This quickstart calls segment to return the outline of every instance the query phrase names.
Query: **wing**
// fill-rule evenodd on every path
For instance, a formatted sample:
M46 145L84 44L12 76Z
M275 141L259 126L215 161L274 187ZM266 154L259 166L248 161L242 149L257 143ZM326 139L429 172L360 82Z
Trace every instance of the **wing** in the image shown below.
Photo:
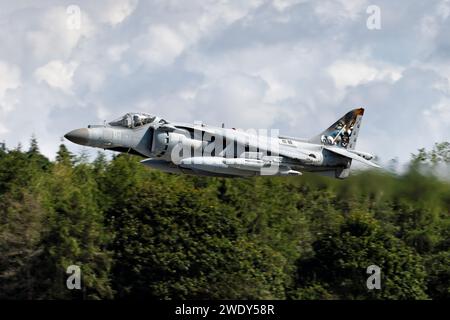
M222 139L226 139L229 141L237 140L239 144L249 143L249 136L246 132L238 131L233 129L225 128L227 129L222 128L205 126L201 126L184 123L172 123L174 124L165 125L161 126L162 129L169 131L181 130L190 132L192 138L194 130L198 130L205 134L205 133L215 137L217 142ZM279 148L276 152L278 156L299 160L305 161L306 160L315 160L310 158L307 154L298 150L299 149L290 151ZM257 141L253 137L250 141ZM301 141L301 139L297 139L295 140ZM254 146L256 151L256 144L255 146Z

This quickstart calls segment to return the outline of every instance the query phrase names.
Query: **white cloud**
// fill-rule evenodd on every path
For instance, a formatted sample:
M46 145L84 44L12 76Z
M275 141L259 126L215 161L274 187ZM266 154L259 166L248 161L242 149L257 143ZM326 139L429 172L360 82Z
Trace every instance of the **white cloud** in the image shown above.
M29 54L35 59L39 61L44 61L47 59L67 59L83 37L89 37L94 34L95 30L86 11L81 11L81 18L80 29L68 27L68 20L70 16L65 7L52 7L52 8L38 12L30 17L32 22L25 31L24 39L25 39L24 49L30 50Z
M318 17L320 21L325 23L330 22L346 23L356 19L362 15L365 15L366 8L369 5L367 0L325 0L323 1L318 1L314 3L314 10Z
M126 44L115 45L111 46L107 49L107 53L110 59L115 62L120 61L124 53L128 50L130 46L129 45L125 43Z
M163 23L158 22L158 16L151 24L145 33L135 38L133 42L134 48L137 52L140 59L147 62L150 67L155 66L166 66L170 65L184 52L193 47L205 37L210 37L233 23L246 16L249 11L261 5L262 1L256 0L255 1L237 2L193 2L187 9L183 3L171 3L167 11L167 21Z
M217 121L224 121L229 126L246 128L250 123L252 128L268 128L273 125L274 117L277 111L275 106L263 102L264 95L268 88L266 83L260 78L243 75L230 75L219 79L205 86L198 91L195 97L195 110L196 120L200 120L212 122L218 124Z
M420 24L420 28L421 32L424 36L433 38L437 35L439 28L438 30L438 25L435 17L427 15L428 16L423 17Z
M5 126L0 123L0 135L3 135L9 132L9 131Z
M19 67L7 63L3 61L0 61L0 135L5 135L10 131L7 127L7 116L16 106L19 102L13 91L19 88L22 84L21 79L21 73Z
M80 66L76 63L72 62L72 63L65 67L63 67L62 73L65 78L69 88L73 87L74 82L79 84L77 87L79 91L83 88L87 88L91 92L98 92L102 87L105 83L105 71L98 63L84 64ZM70 90L64 90L67 92ZM73 68L76 67L76 69Z
M450 16L450 1L448 0L443 0L438 4L437 11L438 16L445 20L446 19Z
M138 0L124 0L120 1L110 0L102 1L100 5L97 8L101 22L107 23L111 25L111 26L115 26L121 23L133 13L136 8L138 4Z
M448 98L443 98L437 103L429 108L425 109L423 112L424 117L429 129L429 133L435 141L440 141L447 138L445 137L449 136L445 134L446 130L450 127L450 97L446 97Z
M350 61L335 61L327 70L330 75L333 79L337 88L342 89L349 87L353 87L373 81L381 81L385 80L394 82L401 78L401 73L400 68L385 67L377 68L375 66L371 66L366 63Z
M283 11L292 6L299 3L304 2L306 1L304 0L273 0L272 3L275 8L280 11Z
M76 1L81 10L81 30L68 30L66 8L53 0L27 1L17 4L13 2L3 5L0 20L0 62L0 132L10 145L25 142L33 132L41 139L43 151L50 155L56 150L61 136L71 129L104 120L132 110L139 110L157 114L172 120L188 121L201 120L218 125L222 122L238 127L279 127L284 134L308 137L315 134L350 109L361 105L367 108L358 148L377 153L387 160L397 156L404 161L420 147L429 147L439 139L449 139L448 105L450 101L449 16L450 2L434 0L424 3L420 0L378 1L381 10L382 30L370 31L366 26L368 0L294 0L216 1L192 0L188 2L155 0L143 1ZM24 115L20 120L6 115L6 108ZM402 116L391 117L393 112ZM73 144L67 145L77 151Z
M163 66L171 64L182 52L185 47L185 42L178 34L169 27L162 25L156 25L150 27L146 35L137 39L137 45L144 47L139 51L139 55L144 61L148 61L149 63Z
M35 72L35 76L38 82L45 82L51 87L60 89L66 93L70 93L73 83L73 76L78 65L79 64L73 61L66 63L58 60L54 60L39 68Z
M21 83L20 74L20 70L17 66L6 63L7 62L0 61L0 103L5 97L7 90L11 89L15 89L19 87Z

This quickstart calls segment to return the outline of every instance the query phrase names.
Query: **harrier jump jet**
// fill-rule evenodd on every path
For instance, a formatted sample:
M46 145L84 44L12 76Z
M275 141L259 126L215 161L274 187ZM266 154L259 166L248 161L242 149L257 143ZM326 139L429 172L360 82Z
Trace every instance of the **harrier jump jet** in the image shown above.
M76 129L64 135L67 139L77 144L137 155L147 158L140 162L147 166L171 173L182 173L198 175L230 177L244 177L265 175L284 176L300 175L304 172L313 172L342 179L348 177L353 160L375 167L380 167L371 161L372 155L355 149L364 109L360 108L349 112L321 133L309 139L303 139L285 136L261 134L255 131L247 131L230 128L208 126L201 123L193 124L167 121L159 117L141 113L128 113L116 120L103 125L90 125L86 128Z

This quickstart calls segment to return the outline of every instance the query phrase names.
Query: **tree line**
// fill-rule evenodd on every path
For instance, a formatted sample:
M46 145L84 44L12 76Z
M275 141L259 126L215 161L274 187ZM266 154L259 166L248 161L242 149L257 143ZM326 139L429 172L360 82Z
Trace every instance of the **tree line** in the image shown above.
M450 183L442 177L442 168L450 163L450 143L436 144L433 150L420 149L411 159L408 169L401 174L378 171L360 171L343 181L307 174L300 177L216 178L175 175L149 169L141 165L138 157L120 154L108 159L101 151L93 161L70 153L64 144L60 146L55 161L51 161L40 153L37 141L33 138L28 149L0 150L0 299L450 299ZM82 290L68 290L66 268L76 264L82 269ZM372 264L381 269L381 289L369 290L366 285L367 269Z

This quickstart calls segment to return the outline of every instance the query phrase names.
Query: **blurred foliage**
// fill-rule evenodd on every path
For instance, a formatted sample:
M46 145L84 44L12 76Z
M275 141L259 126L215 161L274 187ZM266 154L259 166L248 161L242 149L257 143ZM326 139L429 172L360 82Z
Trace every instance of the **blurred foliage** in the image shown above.
M33 136L28 152L19 148L0 152L0 299L7 299L351 299L450 299L450 184L443 168L450 164L450 143L436 144L432 151L421 149L412 158L408 169L401 174L378 171L358 171L344 181L308 174L301 177L264 177L248 179L229 179L174 175L144 168L135 156L119 155L109 161L101 151L93 162L89 163L85 155L75 156L62 144L53 163L40 153L37 140ZM82 290L67 290L66 285L68 265L80 265L82 272ZM381 290L367 290L367 268L370 264L381 267Z

